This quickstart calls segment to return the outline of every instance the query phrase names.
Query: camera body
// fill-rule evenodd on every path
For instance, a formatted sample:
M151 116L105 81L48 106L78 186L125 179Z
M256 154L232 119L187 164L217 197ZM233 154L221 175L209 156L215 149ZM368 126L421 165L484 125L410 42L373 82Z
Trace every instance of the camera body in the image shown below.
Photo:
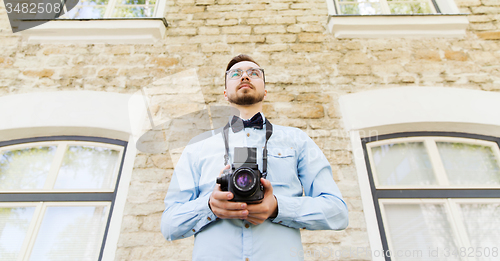
M221 190L232 192L234 196L230 201L243 202L250 204L260 203L264 197L264 189L260 181L262 174L259 170L256 157L256 148L246 147L234 147L234 161L230 169L224 170L222 175L216 179L216 183L221 185Z

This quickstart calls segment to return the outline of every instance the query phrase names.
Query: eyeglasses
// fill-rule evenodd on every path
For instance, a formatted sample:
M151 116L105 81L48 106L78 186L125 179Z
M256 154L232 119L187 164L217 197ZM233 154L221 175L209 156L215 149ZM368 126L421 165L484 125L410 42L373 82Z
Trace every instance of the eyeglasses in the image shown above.
M263 78L264 72L265 71L261 68L251 68L245 71L248 76L255 79ZM229 77L229 79L233 80L240 79L243 75L243 73L244 71L240 69L231 69L233 70L226 71L226 75L230 76Z

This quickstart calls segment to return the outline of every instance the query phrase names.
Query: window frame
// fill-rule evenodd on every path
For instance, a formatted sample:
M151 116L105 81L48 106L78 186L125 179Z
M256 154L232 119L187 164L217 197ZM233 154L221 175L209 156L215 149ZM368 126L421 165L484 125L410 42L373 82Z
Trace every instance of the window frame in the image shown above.
M98 43L113 44L150 44L164 39L166 35L166 29L169 25L164 16L167 4L167 0L157 0L153 17L125 18L113 18L113 17L89 19L85 18L69 19L43 19L35 18L22 20L19 25L20 28L30 28L20 31L23 41L31 44L44 43L50 43L59 44L63 43L74 44L94 44ZM110 0L110 2L115 2L118 0ZM114 7L109 10L110 14ZM40 21L47 21L41 24Z
M8 146L22 147L26 147L32 144L52 142L56 141L85 142L99 143L103 147L111 145L123 147L119 156L119 165L113 191L92 190L93 192L82 190L51 190L1 191L0 194L0 207L6 205L36 205L34 219L38 218L39 220L31 221L29 227L34 234L27 234L29 244L25 246L26 238L21 251L28 251L26 252L20 252L24 259L28 258L36 239L37 230L40 226L43 218L43 214L46 209L45 205L87 205L94 202L100 205L104 204L109 206L107 213L104 231L99 251L99 256L98 260L102 260L106 243L114 207L117 196L123 168L128 147L128 141L98 137L80 136L46 136L40 137L19 139L4 141L0 141L0 148ZM34 228L32 222L36 222Z
M381 7L382 14L387 15L391 15L390 9L388 5L387 0L379 0ZM422 2L425 1L430 2L431 4L432 11L435 11L431 14L437 14L441 13L441 12L438 6L435 1L436 0L421 0ZM341 10L340 6L341 6L340 2L342 1L340 0L332 0L334 1L335 9L336 14L342 15L339 10ZM398 14L401 15L415 15L413 14ZM362 15L360 14L355 14L358 15Z
M482 187L462 188L422 188L418 189L412 188L408 189L394 188L377 188L375 184L374 178L368 153L368 143L377 141L392 140L403 137L416 137L435 136L463 138L494 142L500 148L500 138L490 136L466 133L454 132L403 132L370 137L360 138L367 172L372 201L371 203L374 208L380 239L384 253L390 249L389 246L390 242L384 226L384 219L381 205L379 200L399 201L424 200L430 201L434 200L443 201L447 199L459 201L486 200L500 200L500 188L486 188ZM463 240L462 238L464 231L459 224L457 231L459 236L458 241ZM388 261L394 260L390 257L385 255L385 260ZM450 214L456 212L452 206ZM469 245L464 247L470 247L470 243Z
M384 14L362 15L350 15L339 14L336 0L326 0L328 9L328 16L327 27L330 33L334 34L336 38L393 38L409 37L432 38L436 37L443 38L460 38L465 37L469 22L466 14L460 12L456 4L453 0L432 0L435 10L438 12L434 14Z

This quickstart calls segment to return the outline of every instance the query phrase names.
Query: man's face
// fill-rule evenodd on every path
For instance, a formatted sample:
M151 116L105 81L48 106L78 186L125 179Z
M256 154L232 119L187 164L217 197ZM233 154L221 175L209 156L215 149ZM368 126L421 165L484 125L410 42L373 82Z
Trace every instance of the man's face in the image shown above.
M254 78L249 76L247 73L247 70L253 68L261 68L256 64L249 61L245 61L234 64L229 70L239 69L243 71L241 78L231 79L230 74L226 74L226 90L224 91L224 95L225 99L231 103L242 105L251 105L260 102L265 98L267 94L267 90L265 90L263 77Z

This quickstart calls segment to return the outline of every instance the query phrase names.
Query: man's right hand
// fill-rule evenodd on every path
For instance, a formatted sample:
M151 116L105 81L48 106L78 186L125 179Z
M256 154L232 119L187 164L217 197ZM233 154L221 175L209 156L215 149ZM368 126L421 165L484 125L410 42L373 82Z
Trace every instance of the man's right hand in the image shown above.
M233 202L228 200L233 199L233 193L226 191L221 191L219 184L216 184L214 189L211 195L208 203L213 213L218 217L222 219L246 219L248 216L247 204L242 202ZM231 165L226 165L221 171L219 177L225 169L229 169Z

